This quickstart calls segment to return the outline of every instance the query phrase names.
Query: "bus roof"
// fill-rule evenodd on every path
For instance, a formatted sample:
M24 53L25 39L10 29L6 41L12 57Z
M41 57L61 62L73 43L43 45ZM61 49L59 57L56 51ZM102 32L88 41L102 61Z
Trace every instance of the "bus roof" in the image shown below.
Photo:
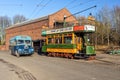
M19 36L15 36L10 39L11 40L15 40L13 39L20 40L31 40L31 37L26 35L17 35Z

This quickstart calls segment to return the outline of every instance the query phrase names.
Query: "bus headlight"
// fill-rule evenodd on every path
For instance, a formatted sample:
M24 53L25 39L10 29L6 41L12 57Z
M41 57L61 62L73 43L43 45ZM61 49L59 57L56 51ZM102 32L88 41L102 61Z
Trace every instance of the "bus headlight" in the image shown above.
M22 51L22 49L18 49L18 53L21 53Z
M30 52L34 52L34 49L30 49Z

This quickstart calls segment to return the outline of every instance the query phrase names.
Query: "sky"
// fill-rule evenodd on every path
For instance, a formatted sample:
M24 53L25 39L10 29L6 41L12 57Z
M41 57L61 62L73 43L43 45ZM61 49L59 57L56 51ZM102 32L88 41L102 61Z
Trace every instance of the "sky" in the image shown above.
M92 13L94 15L101 9L104 7L107 7L112 8L116 6L120 6L120 0L0 0L0 16L8 16L12 18L14 15L19 14L23 15L28 19L32 19L41 17L46 16L55 12L65 7L73 14L82 10L86 9L95 5L97 6L97 7L84 12L76 15L80 15L85 16L89 15L89 13Z

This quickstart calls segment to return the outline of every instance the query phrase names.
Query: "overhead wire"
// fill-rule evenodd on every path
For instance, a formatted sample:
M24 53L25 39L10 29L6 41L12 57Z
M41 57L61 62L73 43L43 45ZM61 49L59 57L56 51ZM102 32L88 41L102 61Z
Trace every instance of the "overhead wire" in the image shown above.
M39 7L44 0L43 0L38 4L37 3L36 7Z
M75 13L70 15L65 18L67 18L72 16L83 12L91 9L96 7L96 5L93 6L88 8Z
M42 0L37 4L36 5L30 16L31 18L33 15L36 11L39 6L41 6L41 3L45 0Z
M50 0L45 4L36 12L34 16L36 16L40 11L41 10L45 8L45 7L52 1ZM70 9L74 8L78 6L83 5L90 2L95 1L93 0L89 0L87 1L74 6L69 8ZM33 10L33 14L36 10L41 4L44 0L43 0L37 5L36 4L36 8ZM76 1L74 0L70 1L66 6L63 7L66 7L73 3L74 2Z
M88 0L88 1L80 3L79 4L69 8L70 9L72 9L81 5L83 5L90 2L91 2L96 0Z
M0 6L24 6L21 4L0 4Z
M40 11L41 10L45 8L52 0L50 0L45 4L43 4L45 5L41 7L35 14L35 15L32 16L35 17Z
M16 3L12 4L14 3L8 4L10 3L3 3L5 4L1 3L0 6L13 7L19 7L20 9L17 10L19 10L18 13L20 14L21 13L21 7L23 7L23 4L14 4ZM12 10L10 11L14 12ZM13 9L15 8L11 8ZM16 13L16 15L17 15L17 14Z
M66 5L64 7L70 6L69 5L74 3L76 1L74 0L71 1Z
M47 4L51 1L50 0L40 9L39 10L36 14L45 7L47 6L45 5L49 5ZM73 3L74 2L76 1L74 0L73 0L66 5L63 7L66 7ZM35 7L38 8L40 6L38 5ZM35 12L36 8L35 10L32 11ZM41 2L42 2L42 1L41 0Z

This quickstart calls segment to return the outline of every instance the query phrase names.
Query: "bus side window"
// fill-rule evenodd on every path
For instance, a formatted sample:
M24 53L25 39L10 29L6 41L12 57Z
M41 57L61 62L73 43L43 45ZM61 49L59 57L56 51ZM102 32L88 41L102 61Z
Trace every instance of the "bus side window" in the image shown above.
M11 42L10 40L10 45L12 46L16 45L16 42L12 40Z

